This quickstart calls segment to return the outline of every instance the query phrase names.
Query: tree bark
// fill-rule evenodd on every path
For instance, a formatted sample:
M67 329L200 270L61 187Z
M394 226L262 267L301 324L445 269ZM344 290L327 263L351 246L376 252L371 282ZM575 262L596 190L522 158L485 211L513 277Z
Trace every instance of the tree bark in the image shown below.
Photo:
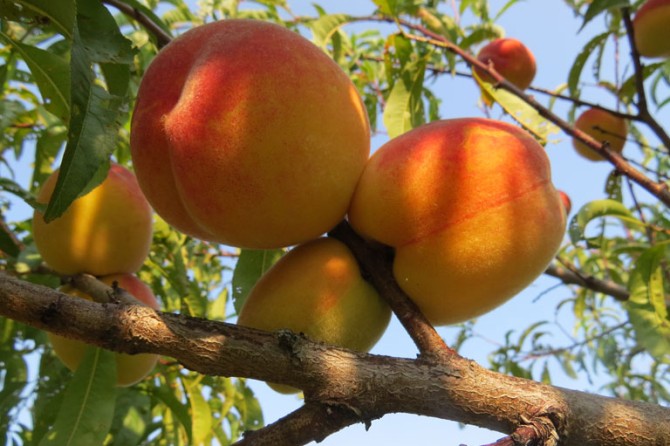
M358 421L367 423L388 413L401 412L441 418L478 426L510 434L524 427L548 426L549 437L558 439L558 444L581 446L670 445L670 409L655 405L621 400L555 387L492 372L456 354L422 357L415 360L358 353L310 341L301 335L286 331L269 333L229 324L156 311L147 307L116 302L102 304L79 299L42 286L31 284L0 272L0 315L46 330L111 350L128 353L155 353L175 358L188 368L203 374L255 378L288 385L304 389L306 403L350 413L335 429Z

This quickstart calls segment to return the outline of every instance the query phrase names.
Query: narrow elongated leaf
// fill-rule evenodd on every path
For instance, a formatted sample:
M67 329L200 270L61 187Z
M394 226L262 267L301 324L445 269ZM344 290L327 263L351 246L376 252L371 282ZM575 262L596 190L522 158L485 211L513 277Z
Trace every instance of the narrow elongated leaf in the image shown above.
M593 0L590 4L584 16L584 20L581 26L579 31L581 31L586 25L598 15L605 11L609 9L615 8L619 8L629 6L629 0Z
M213 425L212 411L202 393L202 387L198 381L191 381L186 383L186 388L189 400L191 412L191 422L193 435L192 444L196 446L209 444L213 432L212 423Z
M36 23L41 23L54 26L57 31L66 37L71 38L75 17L75 0L15 0L11 2L0 2L3 8L10 6L18 5L19 7L14 11L25 17L30 18Z
M70 95L70 83L68 62L59 56L36 47L23 44L15 41L0 31L0 38L15 48L29 68L44 100L45 108L66 123L69 119L70 109L69 101Z
M0 251L12 257L17 257L20 253L21 249L16 240L6 231L4 226L0 226Z
M421 95L423 90L423 83L426 66L426 60L422 58L414 62L407 63L401 75L401 78L396 81L387 100L383 115L383 121L390 138L394 138L424 123L425 119Z
M101 349L90 347L87 351L80 365L69 384L53 428L40 442L40 446L85 446L102 444L110 428L114 413L116 390L116 364L114 353Z
M495 88L492 84L482 81L473 71L473 75L482 90L484 98L492 100L496 102L515 120L523 127L534 135L544 145L551 134L557 134L561 131L556 125L546 119L534 108L517 96L501 88Z
M73 32L70 67L71 71L71 116L68 135L68 141L60 168L59 177L44 217L47 222L59 217L80 194L98 184L104 177L108 160L115 147L118 125L116 119L126 98L111 94L96 84L92 66L93 62L120 65L126 64L128 71L131 55L130 42L122 36L111 14L100 2L81 2ZM114 83L113 90L118 92L124 90L123 84L129 77Z
M585 231L588 224L595 219L607 216L613 216L626 219L628 221L636 221L629 210L621 203L617 201L607 199L605 200L599 200L591 202L583 206L572 219L569 226L569 234L572 242L576 243L581 240L585 239Z
M568 88L571 94L572 95L576 95L578 90L578 86L582 71L588 59L597 47L604 45L610 34L606 32L593 37L583 48L581 52L577 55L569 72L568 79Z
M670 322L665 300L664 277L662 262L668 260L670 253L670 242L666 241L649 249L639 257L631 274L629 282L630 297L626 304L630 320L635 329L636 337L640 345L647 349L649 353L659 359L670 354Z
M345 14L334 14L330 15L324 15L313 21L309 25L309 26L313 33L314 43L320 47L325 48L332 35L342 26L352 20L352 16Z
M236 312L240 311L247 297L248 293L262 275L273 265L279 260L284 253L284 249L262 250L254 250L244 249L241 252L234 270L232 281L233 301Z
M191 420L186 406L183 405L176 397L168 386L161 386L154 389L153 395L165 405L171 412L182 427L187 436L188 444L192 444L192 431Z

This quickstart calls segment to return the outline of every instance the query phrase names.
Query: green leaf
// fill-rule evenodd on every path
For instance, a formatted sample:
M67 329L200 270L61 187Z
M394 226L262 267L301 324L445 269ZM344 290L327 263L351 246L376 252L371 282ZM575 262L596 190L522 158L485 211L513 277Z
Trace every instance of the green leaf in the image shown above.
M670 254L670 241L666 241L648 249L637 259L629 280L630 297L626 304L630 320L635 330L636 337L640 345L646 349L653 356L658 359L670 354L670 322L665 300L664 273L663 263L667 261Z
M113 435L113 446L125 446L141 444L141 441L144 437L147 427L151 421L151 412L150 414L151 402L149 396L133 388L117 389L118 395L116 401L116 408L113 423L109 433Z
M592 38L583 48L581 52L577 55L569 72L568 79L568 88L572 96L577 95L579 80L580 80L582 71L588 59L597 47L604 45L610 33L602 33Z
M68 62L63 58L48 51L39 48L14 41L8 36L0 31L0 37L15 48L29 68L44 100L45 108L64 122L68 122L70 111L70 83Z
M22 199L26 203L35 209L43 211L45 206L37 202L36 198L33 194L26 190L16 183L8 178L0 177L0 189L13 194Z
M167 406L172 413L174 417L181 425L183 427L187 437L187 444L192 444L192 434L191 419L186 408L176 397L173 390L171 390L170 386L161 386L155 388L153 391L153 395L166 406Z
M0 12L7 13L11 12L5 9L10 6L20 6L14 9L13 11L31 20L35 23L53 25L59 33L68 38L72 38L72 31L74 23L75 0L15 0L11 2L0 1Z
M533 107L517 96L510 92L500 88L496 88L490 83L482 81L473 71L474 77L483 91L484 95L488 95L496 102L515 120L528 131L534 135L542 144L546 144L550 134L557 134L561 131L556 125L546 119Z
M629 6L629 0L594 0L589 6L584 16L584 20L578 32L582 30L586 25L588 23L598 15L605 11L609 9L615 8L619 8Z
M0 251L3 252L11 257L15 258L19 255L21 250L19 245L13 237L6 231L4 226L0 226Z
M281 258L285 251L283 249L263 250L258 250L242 249L233 273L232 283L233 299L234 307L237 313L240 311L251 289L262 275Z
M119 64L130 63L130 42L122 36L109 11L100 3L83 1L73 31L73 39L71 51L71 116L68 135L68 141L61 165L58 180L44 216L45 221L49 222L61 215L82 192L98 184L105 166L115 147L118 125L116 119L126 99L109 93L97 84L92 67L93 62ZM122 90L121 84L116 84L114 90Z
M395 82L387 100L385 108L383 112L383 121L390 138L394 138L424 123L425 119L423 108L422 98L423 84L426 66L426 60L423 58L416 61L406 64L399 79Z
M314 43L321 48L325 48L332 35L342 26L347 23L352 21L352 16L344 14L334 14L330 15L324 15L308 24L313 33Z
M116 360L113 352L97 348L87 348L87 352L68 386L54 425L50 432L40 441L40 446L86 446L102 444L111 425L114 413L116 390Z
M208 444L213 432L212 423L213 425L212 411L202 393L202 387L198 380L189 381L185 380L186 388L189 400L191 412L191 421L193 436L192 440L193 444L197 446L201 445Z
M569 235L573 244L585 239L585 233L586 227L592 220L608 216L613 216L625 219L628 221L636 221L629 210L620 202L614 200L605 199L590 202L583 206L575 215L571 221L569 227Z

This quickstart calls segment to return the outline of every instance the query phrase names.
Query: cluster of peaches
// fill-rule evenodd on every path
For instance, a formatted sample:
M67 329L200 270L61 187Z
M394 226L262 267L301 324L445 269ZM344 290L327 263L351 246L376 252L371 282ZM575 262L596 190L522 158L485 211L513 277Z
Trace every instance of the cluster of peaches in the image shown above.
M566 225L566 204L551 182L549 162L542 147L527 132L507 123L479 118L443 120L416 128L386 143L370 157L370 129L366 109L354 85L336 63L306 39L277 25L251 20L227 20L196 27L171 42L154 59L142 79L132 120L131 149L136 177L122 166L112 165L104 183L75 201L63 216L47 224L39 211L33 218L35 243L45 262L62 275L92 273L108 284L116 283L147 306L159 307L149 288L134 276L148 255L152 234L152 208L176 229L200 239L248 249L292 248L254 285L240 313L238 324L268 330L289 329L320 341L363 351L371 349L384 332L392 314L375 289L364 280L354 256L342 242L322 236L345 218L362 237L394 248L394 279L434 325L453 324L484 314L518 293L542 273L559 248ZM519 41L501 38L482 49L478 57L523 90L528 87L535 73L534 57ZM662 8L667 17L670 0L651 0L636 14L636 37L643 56L669 55L668 40L649 39L651 33L668 33L645 8ZM626 122L593 109L578 119L577 126L598 139L623 146ZM154 368L156 355L117 355L118 385L134 384ZM83 359L85 344L49 334L55 353L73 370ZM37 200L47 203L57 181L57 172L47 180ZM91 299L75 289L65 287L64 292ZM597 155L585 147L583 154L595 160Z
M670 0L647 0L638 10L632 22L635 46L641 56L649 58L670 58ZM510 38L503 38L494 41L482 48L478 55L480 61L493 67L496 71L521 90L529 87L536 73L535 59L531 51L520 41ZM580 114L574 123L575 127L597 141L606 141L612 151L619 153L623 151L628 131L627 123L622 117L601 108L589 108ZM579 140L573 138L573 145L578 154L591 161L605 161L602 156ZM479 69L474 69L479 78L488 82L493 81L488 74Z

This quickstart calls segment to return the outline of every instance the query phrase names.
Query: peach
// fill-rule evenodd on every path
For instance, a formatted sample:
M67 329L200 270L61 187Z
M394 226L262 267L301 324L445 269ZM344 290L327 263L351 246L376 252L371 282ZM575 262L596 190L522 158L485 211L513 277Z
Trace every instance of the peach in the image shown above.
M571 199L570 198L568 194L563 191L559 190L558 189L558 193L565 210L566 216L570 214L572 207Z
M520 41L512 38L500 38L489 43L480 50L477 56L478 60L486 64L492 64L494 69L510 82L522 90L528 88L534 79L536 72L536 65L535 58L531 51ZM493 82L493 79L486 73L479 68L475 68L476 75L486 82Z
M565 228L566 218L559 196L551 182L550 165L544 150L527 132L510 124L482 118L464 118L436 122L416 128L386 143L371 157L354 194L349 214L351 226L362 235L395 248L394 275L399 285L416 303L432 324L443 325L461 322L485 313L506 301L530 284L548 265L560 246Z
M625 120L604 110L595 108L585 110L575 121L575 127L583 131L593 138L600 142L607 141L611 149L616 152L621 153L625 144L628 131L627 125ZM594 150L575 138L573 138L573 146L578 153L585 158L594 161L604 161L605 159Z
M371 285L362 278L356 259L343 242L329 238L320 238L299 246L291 250L266 272L251 290L238 318L239 325L271 331L289 329L297 333L303 333L314 340L359 351L369 351L384 332L390 320L390 309ZM271 385L276 390L286 394L298 391L288 386Z
M140 188L134 175L122 166L112 163L107 177L100 185L85 195L76 199L62 216L47 224L44 220L42 213L35 211L33 218L33 233L36 246L44 261L57 272L64 274L89 273L95 275L106 275L118 273L131 273L139 270L148 255L152 239L152 211ZM41 203L47 203L52 195L58 176L58 171L48 177L36 199Z
M115 354L117 369L117 386L126 387L138 382L148 375L154 368L159 356L152 354L137 354L133 355L117 353ZM129 274L107 275L100 280L110 286L115 282L138 300L138 304L144 304L155 309L159 309L159 305L154 295L149 287L133 275ZM47 333L55 354L70 370L75 371L81 362L88 347L85 343L56 335L51 333ZM69 286L65 286L60 290L71 295L89 300L92 300L90 296Z
M141 186L157 213L177 229L198 238L246 248L272 248L293 245L315 238L332 228L344 217L353 191L369 155L370 133L367 112L355 87L346 74L320 49L296 33L275 24L241 19L210 23L188 31L163 48L149 66L141 83L132 121L131 148L134 165Z
M670 0L647 0L638 10L633 20L634 40L640 55L651 58L661 57L665 58L670 57L670 15Z

